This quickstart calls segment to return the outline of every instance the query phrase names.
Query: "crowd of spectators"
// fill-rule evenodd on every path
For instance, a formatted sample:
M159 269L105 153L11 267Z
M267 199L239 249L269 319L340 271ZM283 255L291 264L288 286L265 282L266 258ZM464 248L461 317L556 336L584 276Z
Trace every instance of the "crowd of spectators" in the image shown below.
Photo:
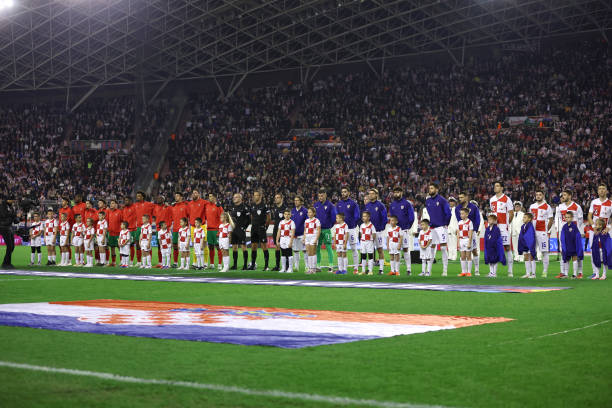
M326 187L335 194L345 185L361 197L368 187L378 187L385 201L390 201L392 188L397 185L404 188L409 199L424 201L427 182L438 181L445 196L465 191L483 205L491 194L494 180L503 180L512 199L532 203L535 189L543 188L554 205L563 187L573 188L577 202L585 206L595 194L596 182L612 183L612 105L611 62L606 44L589 42L570 49L545 50L538 53L513 53L496 58L478 59L465 66L398 67L379 76L371 72L336 75L302 86L281 86L275 89L243 90L228 100L219 101L216 94L194 97L192 117L184 132L171 142L168 158L168 171L160 180L160 191L168 195L175 189L186 191L194 188L223 194L227 201L235 191L248 193L261 187L270 201L274 193L301 194L309 201L315 200L317 188ZM340 147L321 147L304 138L296 138L289 147L277 142L286 140L289 128L319 128L334 128L342 143ZM507 116L540 115L559 119L532 126L507 126Z

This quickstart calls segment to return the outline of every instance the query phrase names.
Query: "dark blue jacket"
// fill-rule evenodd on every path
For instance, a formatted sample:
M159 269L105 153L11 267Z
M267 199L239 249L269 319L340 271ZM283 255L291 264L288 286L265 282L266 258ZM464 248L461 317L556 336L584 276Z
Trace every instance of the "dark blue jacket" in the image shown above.
M379 200L374 203L370 202L365 205L365 209L370 212L371 221L375 228L377 232L384 231L388 220L387 217L387 213L385 205Z
M350 199L345 200L341 200L337 202L336 209L336 213L344 213L344 220L350 230L351 229L356 228L360 224L361 220L361 213L358 204L354 200Z
M335 223L336 219L336 212L335 207L328 199L324 202L317 201L314 205L316 212L316 218L320 220L321 225L321 229L328 229L332 228Z
M305 221L308 217L307 210L304 206L300 208L293 208L291 212L291 218L294 222L296 226L295 236L298 237L304 235L304 225Z
M389 215L395 215L398 219L398 224L402 230L406 230L411 228L414 221L414 209L412 205L409 201L404 198L394 201L390 204L389 211Z
M495 224L488 226L485 232L484 242L485 244L485 264L493 264L499 262L506 266L506 259L503 244L499 227Z
M450 207L447 200L438 194L436 196L427 198L425 203L430 219L430 226L433 228L444 226L448 226L450 222L451 214Z
M520 255L527 253L531 253L534 260L537 258L536 247L535 230L531 221L527 223L522 225L521 228L518 240L518 250Z
M561 231L560 238L560 244L562 252L563 261L568 262L573 256L577 256L581 261L584 257L581 234L576 224L572 222L573 223L566 223L563 227Z
M605 233L595 234L593 239L592 246L592 258L593 264L599 268L602 264L602 263L608 266L608 268L612 268L612 239L609 234Z

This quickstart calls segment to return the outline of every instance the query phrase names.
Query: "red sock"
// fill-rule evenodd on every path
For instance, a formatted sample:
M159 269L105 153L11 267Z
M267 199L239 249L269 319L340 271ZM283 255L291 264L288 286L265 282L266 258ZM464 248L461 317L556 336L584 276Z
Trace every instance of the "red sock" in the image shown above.
M70 245L68 248L69 255L70 253L69 258L72 259L72 253Z
M107 263L110 258L110 248L107 246L105 249L105 250L106 257Z
M112 259L112 263L115 263L116 259L116 255L115 248L113 248L111 252Z
M212 251L209 247L209 263L212 265L214 265L214 260L215 256L214 254L215 252L213 247Z
M130 248L130 261L133 262L135 253L135 249L132 245Z
M174 249L173 254L174 263L177 263L178 261L178 257L179 253L178 249Z
M99 248L97 247L95 247L94 252L95 258L98 262L100 260L99 253Z
M218 263L221 264L222 262L223 257L222 250L220 249L216 250L218 251L217 253L218 259Z
M142 259L142 251L139 249L137 249L137 261L140 263Z
M161 263L162 258L161 251L161 249L159 245L158 248L158 263Z

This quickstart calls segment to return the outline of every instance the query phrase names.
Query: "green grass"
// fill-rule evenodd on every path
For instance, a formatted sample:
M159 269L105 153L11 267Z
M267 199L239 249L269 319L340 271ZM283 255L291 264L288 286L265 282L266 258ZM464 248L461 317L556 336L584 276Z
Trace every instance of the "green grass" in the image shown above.
M612 405L612 324L611 281L562 281L550 278L558 273L558 263L552 260L548 279L457 278L458 263L451 263L448 278L440 278L441 264L434 265L434 277L346 276L293 274L290 278L460 283L571 286L572 290L527 294L500 294L358 289L346 289L94 280L90 279L51 279L0 275L0 303L39 302L96 299L101 298L181 302L220 305L257 306L373 312L485 316L501 316L516 319L511 322L343 344L291 350L278 348L114 336L0 326L1 361L105 372L138 377L231 385L260 390L273 390L434 405L470 407L608 407ZM104 380L0 367L0 407L74 407L89 406L162 407L319 407L327 404L162 386L127 384ZM100 268L61 268L81 272L128 273L176 273L185 271ZM195 273L205 276L288 278L271 272ZM29 261L28 248L18 248L13 263L22 270ZM599 325L548 337L537 337L605 322ZM525 273L521 265L515 264L515 277ZM584 262L585 276L591 273L589 258ZM36 270L56 270L60 267L41 267ZM482 263L481 274L489 271ZM420 271L420 265L413 265L413 270Z

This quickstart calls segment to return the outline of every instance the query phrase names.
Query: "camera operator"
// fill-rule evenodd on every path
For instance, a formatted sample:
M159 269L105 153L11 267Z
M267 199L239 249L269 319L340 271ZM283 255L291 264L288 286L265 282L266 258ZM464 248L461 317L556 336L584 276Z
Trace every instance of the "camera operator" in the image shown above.
M17 219L12 207L13 201L0 198L0 234L3 238L6 246L6 251L2 266L3 269L12 269L14 268L11 262L11 258L14 247L14 238L12 225Z

